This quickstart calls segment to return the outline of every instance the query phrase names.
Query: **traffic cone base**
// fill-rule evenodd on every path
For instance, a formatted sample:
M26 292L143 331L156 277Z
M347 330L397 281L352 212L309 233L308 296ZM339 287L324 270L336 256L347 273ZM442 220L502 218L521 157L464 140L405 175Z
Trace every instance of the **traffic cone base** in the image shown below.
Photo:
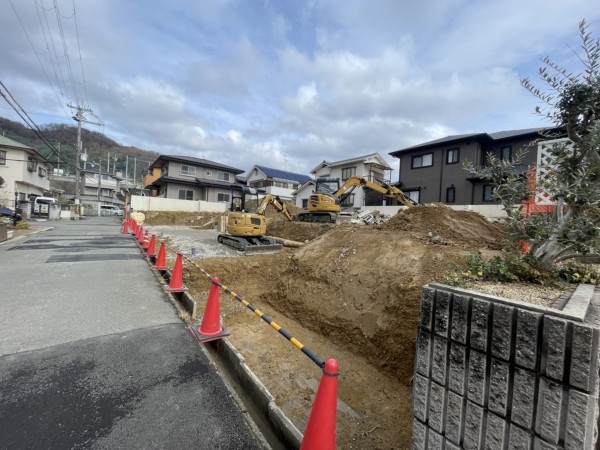
M218 340L231 334L227 329L222 327L219 333L211 336L207 336L200 333L199 329L193 326L188 329L196 339L201 343L206 343L212 341Z

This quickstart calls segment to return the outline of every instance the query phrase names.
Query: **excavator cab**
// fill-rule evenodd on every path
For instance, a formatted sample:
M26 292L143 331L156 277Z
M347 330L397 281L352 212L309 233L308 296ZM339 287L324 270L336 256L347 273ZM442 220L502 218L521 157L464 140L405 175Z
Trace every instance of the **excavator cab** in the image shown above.
M220 234L218 237L218 242L244 252L245 254L264 253L277 251L281 250L282 245L277 243L272 239L266 236L266 222L263 210L261 211L262 202L256 189L246 186L242 186L232 191L230 210L227 214L226 234Z
M264 215L257 212L260 204L259 197L257 190L243 185L240 190L232 190L230 211L227 215L227 233L233 236L245 237L247 236L252 237L261 236L266 234L266 224Z

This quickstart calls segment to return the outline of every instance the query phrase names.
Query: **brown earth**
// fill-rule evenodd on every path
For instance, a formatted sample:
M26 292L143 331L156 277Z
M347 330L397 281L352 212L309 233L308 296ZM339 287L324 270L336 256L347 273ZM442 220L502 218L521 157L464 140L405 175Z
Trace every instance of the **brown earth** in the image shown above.
M323 359L334 356L340 364L337 448L372 449L404 449L410 447L412 419L411 404L411 382L421 286L443 279L444 274L461 265L466 252L472 250L493 251L499 249L506 237L501 226L492 224L476 213L452 210L440 205L412 207L379 226L311 224L284 221L280 215L268 214L268 234L284 238L309 243L298 249L286 249L279 254L229 258L215 258L198 261L200 266L265 313ZM232 334L229 339L244 357L251 368L274 395L277 403L300 430L304 429L320 376L319 368L276 332L237 302L222 299L221 308L224 322ZM201 301L206 299L209 287L208 277L189 264L185 270L185 281L194 297ZM147 222L153 225L158 218L147 217ZM170 220L184 220L170 213Z

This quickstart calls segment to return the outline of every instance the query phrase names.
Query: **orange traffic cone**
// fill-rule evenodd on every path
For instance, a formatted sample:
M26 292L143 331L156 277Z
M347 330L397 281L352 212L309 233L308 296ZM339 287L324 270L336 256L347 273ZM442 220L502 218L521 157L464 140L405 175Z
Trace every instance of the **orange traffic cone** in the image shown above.
M151 257L155 257L155 251L156 239L156 235L154 234L152 235L147 248L147 254L146 256L150 258Z
M137 240L139 244L143 244L145 234L144 233L143 227L140 227L140 230L137 237Z
M124 221L123 223L122 230L122 234L129 234L129 231L127 221Z
M337 404L338 364L335 359L331 358L327 360L323 369L323 375L320 382L301 445L300 450L336 450L336 420Z
M144 236L142 245L142 249L146 252L149 246L149 234L147 230L146 231L145 236Z
M155 265L155 269L158 270L167 270L166 259L166 247L165 242L163 239L160 246L159 251Z
M193 335L201 342L207 342L219 339L230 334L227 330L222 327L220 315L220 293L219 278L217 276L211 280L212 282L207 303L202 320L201 325L197 330L192 327L191 330Z
M183 284L183 259L181 253L177 253L175 264L170 280L169 285L164 285L163 287L166 291L171 292L183 292L189 290Z

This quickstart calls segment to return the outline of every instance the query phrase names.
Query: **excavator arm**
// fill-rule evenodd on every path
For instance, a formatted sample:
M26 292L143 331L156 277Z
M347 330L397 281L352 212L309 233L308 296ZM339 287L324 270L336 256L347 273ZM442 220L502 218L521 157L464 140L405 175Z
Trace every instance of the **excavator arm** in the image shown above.
M264 215L268 205L272 205L277 211L282 213L289 221L292 221L293 219L291 214L287 208L286 204L277 196L272 195L268 193L262 200L257 210L258 214Z
M367 179L360 177L352 177L345 181L345 182L333 195L343 201L356 187L360 186L380 193L390 198L394 198L402 204L406 206L413 206L416 204L399 189L394 186L382 185L368 181Z

